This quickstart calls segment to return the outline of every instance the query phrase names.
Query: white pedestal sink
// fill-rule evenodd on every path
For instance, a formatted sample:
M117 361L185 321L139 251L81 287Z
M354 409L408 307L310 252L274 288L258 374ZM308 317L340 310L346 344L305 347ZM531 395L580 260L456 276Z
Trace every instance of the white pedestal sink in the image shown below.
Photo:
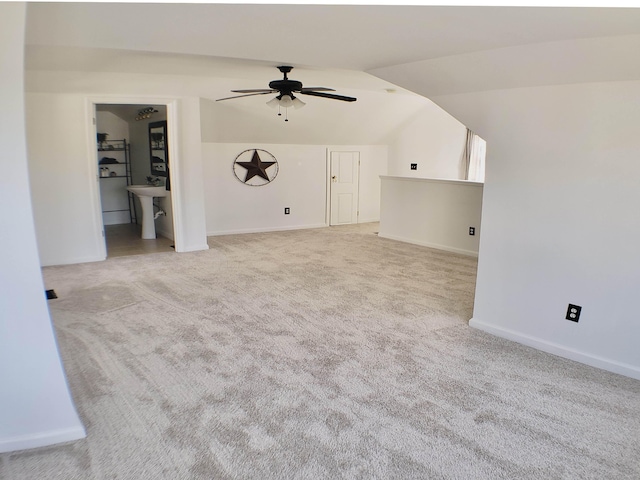
M142 208L142 239L156 239L153 205L153 197L166 197L169 193L164 186L140 185L131 185L126 188L139 198Z

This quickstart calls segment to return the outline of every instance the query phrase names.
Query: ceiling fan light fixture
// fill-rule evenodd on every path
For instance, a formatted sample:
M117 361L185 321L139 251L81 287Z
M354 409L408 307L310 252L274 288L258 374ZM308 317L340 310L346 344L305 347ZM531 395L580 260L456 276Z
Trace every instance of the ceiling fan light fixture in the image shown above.
M281 96L279 103L280 106L284 108L288 108L294 105L293 100L291 95L285 94Z
M273 108L277 107L279 104L279 99L277 96L267 102L265 103L269 106Z
M294 97L293 100L293 106L295 109L299 109L305 106L307 104L296 97Z

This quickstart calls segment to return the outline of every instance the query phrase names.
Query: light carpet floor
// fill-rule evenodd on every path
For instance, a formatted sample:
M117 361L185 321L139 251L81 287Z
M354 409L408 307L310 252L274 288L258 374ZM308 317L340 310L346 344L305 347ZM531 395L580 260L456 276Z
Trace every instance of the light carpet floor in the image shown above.
M70 444L0 455L0 479L51 479L462 479L640 479L640 382L560 358L471 329L476 259L379 238L374 224L297 231L210 237L210 251L180 254L166 253L116 258L98 263L44 268L46 289L55 289L59 298L49 303L70 387L89 437Z

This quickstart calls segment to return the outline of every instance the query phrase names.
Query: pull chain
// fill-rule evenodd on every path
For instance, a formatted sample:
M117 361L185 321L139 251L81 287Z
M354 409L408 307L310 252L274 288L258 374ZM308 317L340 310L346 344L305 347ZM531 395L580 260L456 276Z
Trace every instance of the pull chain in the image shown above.
M285 108L285 122L288 122L288 108ZM282 116L281 109L280 105L278 105L278 116Z

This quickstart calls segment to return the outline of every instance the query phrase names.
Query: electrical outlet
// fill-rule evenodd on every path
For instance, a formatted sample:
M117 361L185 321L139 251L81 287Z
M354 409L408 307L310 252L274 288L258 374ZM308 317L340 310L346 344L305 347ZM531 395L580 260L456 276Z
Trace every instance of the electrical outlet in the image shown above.
M290 207L285 207L284 210L284 214L286 215L290 214Z
M411 163L410 165L410 169L413 170L417 170L417 163Z
M581 312L582 307L577 305L569 304L568 306L567 313L565 318L568 320L578 323Z
M474 236L475 234L475 227L469 227L469 234L470 236Z

